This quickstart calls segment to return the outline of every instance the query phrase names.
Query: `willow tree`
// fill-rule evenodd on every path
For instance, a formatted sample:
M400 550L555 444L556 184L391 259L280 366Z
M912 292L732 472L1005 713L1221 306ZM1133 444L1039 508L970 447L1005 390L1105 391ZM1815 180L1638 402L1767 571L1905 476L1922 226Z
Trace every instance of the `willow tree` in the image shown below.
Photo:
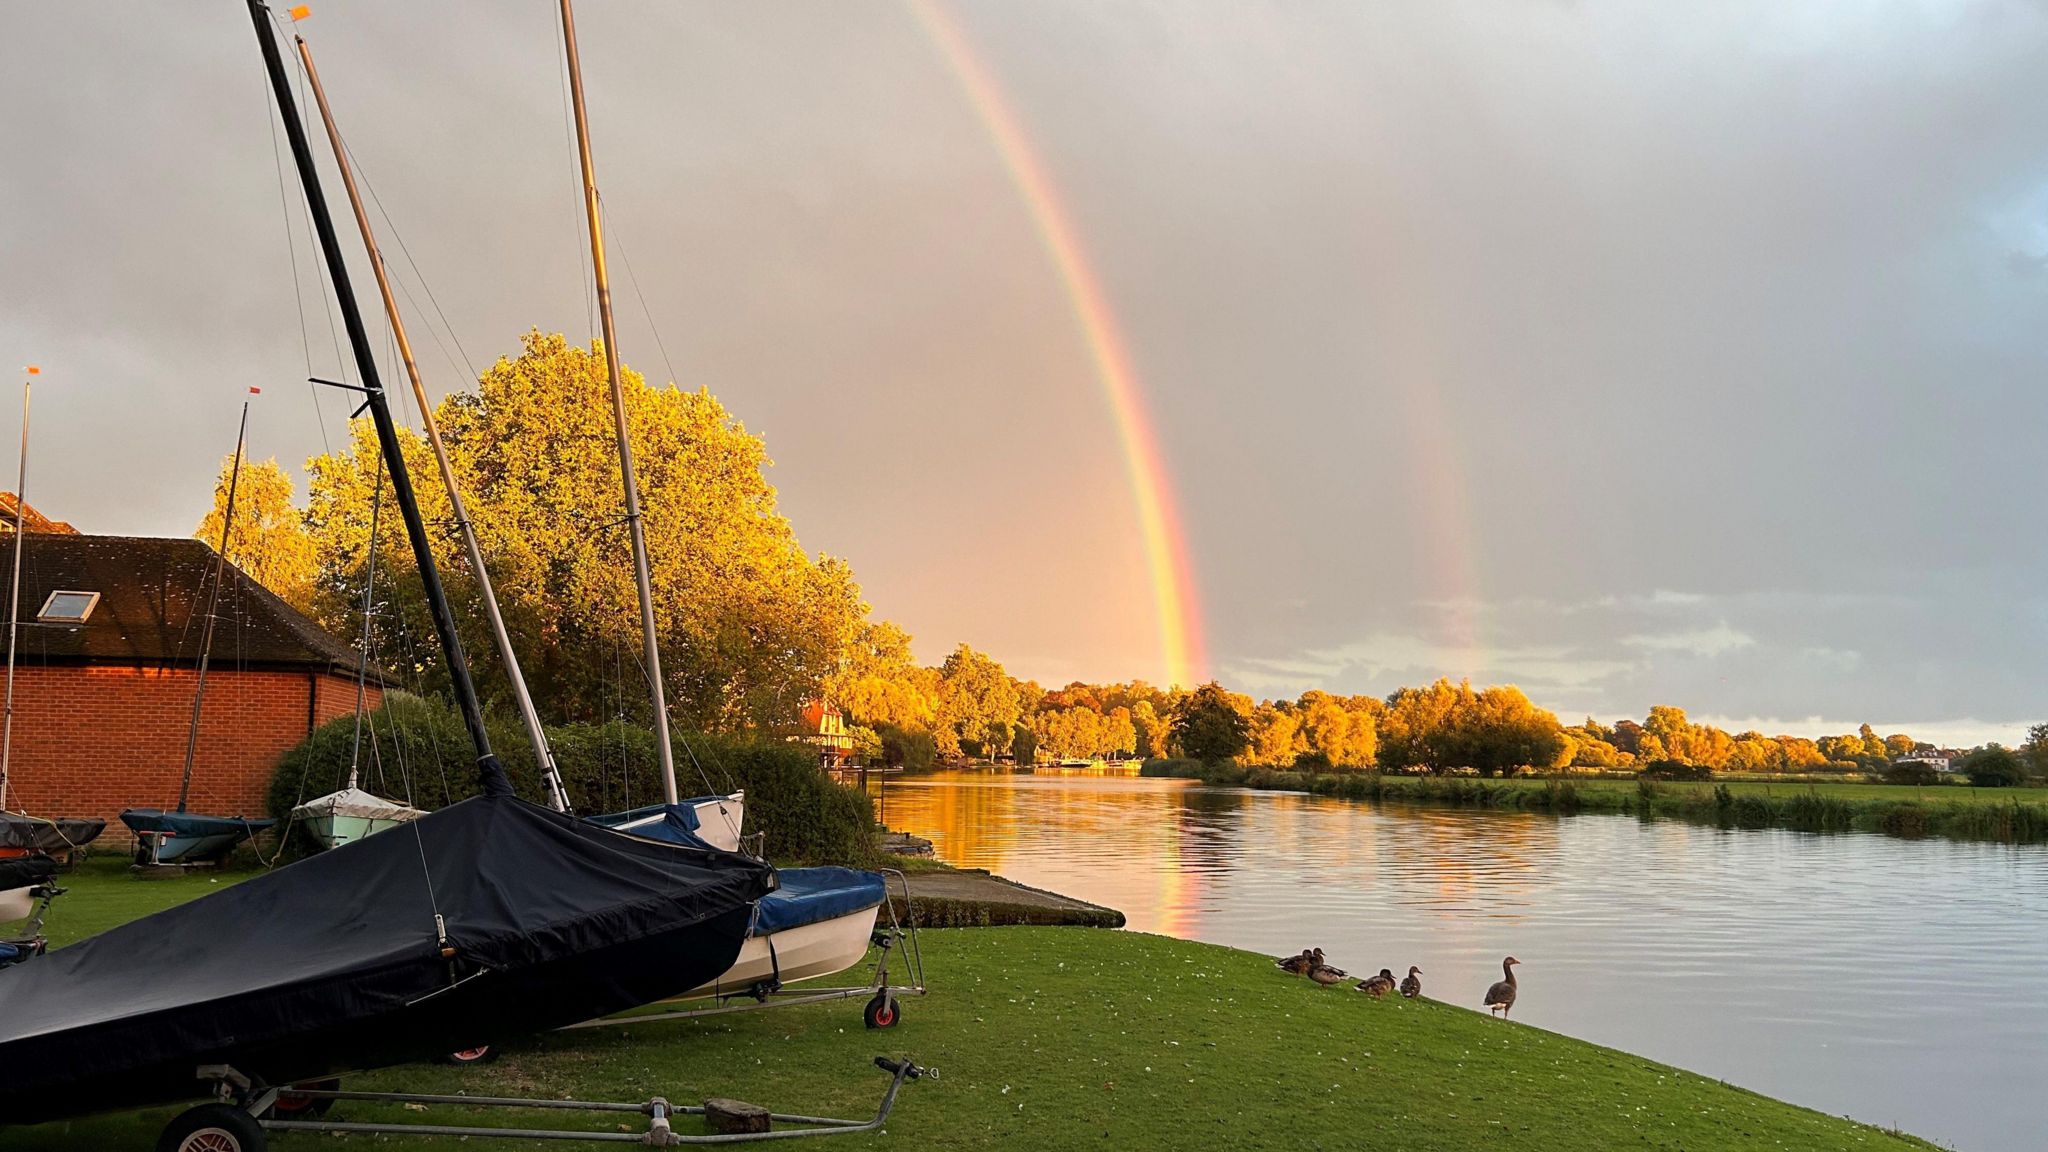
M551 718L595 719L645 707L634 583L602 351L534 330L517 358L502 358L482 374L477 392L451 394L436 409L450 456L536 701ZM708 392L649 386L640 374L624 367L622 376L643 504L665 678L679 721L702 728L729 729L785 723L839 666L867 611L849 567L837 558L807 555L777 504L765 447ZM319 545L329 615L352 612L345 588L359 589L377 457L368 429L358 429L348 450L315 461L309 524ZM495 678L499 673L446 501L419 440L404 443L428 519L440 525L435 554L465 615L464 640ZM379 562L414 641L414 659L437 684L424 615L407 597L417 581L394 530L380 536Z

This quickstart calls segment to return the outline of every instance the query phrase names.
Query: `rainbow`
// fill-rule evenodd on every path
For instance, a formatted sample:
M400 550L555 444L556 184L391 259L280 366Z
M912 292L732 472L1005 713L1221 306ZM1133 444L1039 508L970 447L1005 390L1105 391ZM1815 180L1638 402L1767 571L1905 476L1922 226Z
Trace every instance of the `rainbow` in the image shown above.
M938 0L909 0L910 7L961 85L1004 164L1060 278L1113 415L1144 545L1166 683L1191 687L1205 672L1201 618L1183 530L1148 408L1101 283L1087 259L1076 230L1041 159L1037 155L990 69L979 59L963 31Z

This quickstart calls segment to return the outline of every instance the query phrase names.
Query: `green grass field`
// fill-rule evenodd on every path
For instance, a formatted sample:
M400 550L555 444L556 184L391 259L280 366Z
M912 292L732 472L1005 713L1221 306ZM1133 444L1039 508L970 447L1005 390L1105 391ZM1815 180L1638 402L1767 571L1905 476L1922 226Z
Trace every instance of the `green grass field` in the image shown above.
M834 1138L829 1147L1100 1149L1494 1149L1905 1150L1931 1146L1769 1099L1627 1054L1434 1002L1372 1002L1344 987L1325 989L1277 971L1266 957L1155 936L1097 929L995 928L926 933L931 997L905 1003L903 1023L888 1032L863 1029L857 1002L546 1035L510 1047L496 1064L470 1069L412 1065L350 1077L351 1088L633 1100L660 1093L682 1104L725 1095L796 1113L867 1116L887 1079L868 1062L877 1054L905 1055L940 1071L941 1078L907 1084L885 1134ZM213 888L203 877L149 883L97 865L73 876L51 926L64 940ZM169 1111L0 1130L4 1152L123 1152L149 1149ZM344 1103L335 1117L451 1123L582 1120L572 1115L493 1115L441 1105L424 1112ZM390 1149L451 1149L452 1139L348 1136L348 1142ZM296 1134L275 1137L279 1149L332 1147L333 1137Z

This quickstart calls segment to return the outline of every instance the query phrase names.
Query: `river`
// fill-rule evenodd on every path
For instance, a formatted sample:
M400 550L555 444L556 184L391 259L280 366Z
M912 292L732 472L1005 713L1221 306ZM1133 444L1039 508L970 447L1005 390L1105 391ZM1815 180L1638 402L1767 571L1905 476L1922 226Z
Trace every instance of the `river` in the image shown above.
M1507 953L1522 961L1515 1019L1686 1068L1801 1105L1911 1132L1969 1152L2036 1152L2048 1144L2048 979L2048 847L1708 828L1669 820L1409 808L1116 775L965 772L891 780L882 799L889 827L931 838L940 859L1122 909L1133 928L1277 955L1316 945L1353 974L1421 966L1428 996L1475 1009Z

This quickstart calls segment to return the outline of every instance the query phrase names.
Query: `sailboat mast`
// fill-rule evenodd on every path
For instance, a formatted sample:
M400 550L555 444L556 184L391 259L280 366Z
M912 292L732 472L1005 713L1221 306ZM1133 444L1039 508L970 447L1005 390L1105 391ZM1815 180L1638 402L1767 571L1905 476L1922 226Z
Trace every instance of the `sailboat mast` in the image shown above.
M41 372L39 368L30 366L25 369L22 423L17 485L15 496L17 507L14 529L14 547L7 640L7 661L4 720L0 720L0 810L4 810L7 797L11 746L16 656L19 616L19 599L25 520L25 480L29 438L30 406L33 377Z
M598 305L625 496L626 519L632 547L641 616L646 665L652 700L656 743L666 804L676 804L678 795L659 652L648 553L631 448L605 258L600 208L590 147L580 65L570 0L560 0L560 7Z
M448 496L451 512L467 555L515 701L547 789L550 805L558 811L568 811L566 790L505 625L476 533L469 517L424 386L372 227L355 179L353 170L308 46L302 36L293 37L369 259L401 361L405 367L423 427Z
M347 267L323 195L314 159L272 30L268 26L268 6L261 0L246 0L285 129L358 370L365 407L369 410L419 573L432 622L447 663L452 692L477 755L480 784L486 795L511 794L511 784L491 750L482 712L402 454L396 428L351 283Z
M383 488L383 471L380 458L374 481L373 498L366 551L366 569L361 642L357 679L351 759L346 785L347 790L355 790L359 782L360 756L366 711L366 683L373 638L374 589L376 569L376 554Z
M186 812L194 765L213 636L217 621L217 612L224 575L238 487L239 473L244 454L250 401L245 400L240 419L221 531L212 578L200 647L197 678L188 731L188 739L176 812Z

